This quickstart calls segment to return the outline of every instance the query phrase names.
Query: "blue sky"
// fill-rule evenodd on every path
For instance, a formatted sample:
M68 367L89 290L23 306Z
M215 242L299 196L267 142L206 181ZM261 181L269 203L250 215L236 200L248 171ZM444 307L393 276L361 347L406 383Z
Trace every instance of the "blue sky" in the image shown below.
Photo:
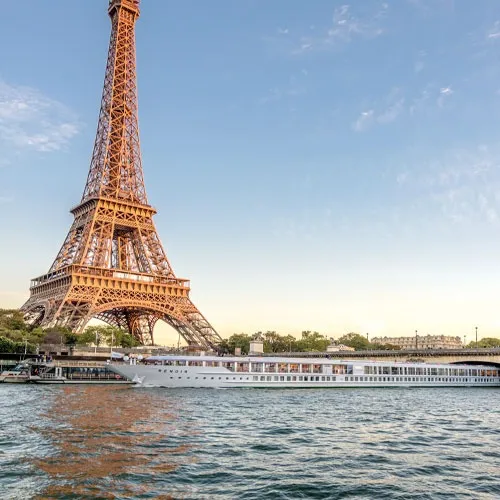
M150 201L159 211L155 222L177 276L191 278L193 300L222 335L271 329L294 334L310 328L335 337L352 330L375 335L411 335L415 332L472 336L476 324L481 335L499 335L500 231L500 145L497 138L500 107L500 17L497 0L462 2L450 0L400 0L351 2L286 0L143 1L137 32L141 135L146 184ZM5 3L0 21L0 289L0 303L6 307L21 305L27 295L30 278L46 273L72 221L68 210L79 201L85 183L95 132L110 29L106 1L79 2L26 0Z

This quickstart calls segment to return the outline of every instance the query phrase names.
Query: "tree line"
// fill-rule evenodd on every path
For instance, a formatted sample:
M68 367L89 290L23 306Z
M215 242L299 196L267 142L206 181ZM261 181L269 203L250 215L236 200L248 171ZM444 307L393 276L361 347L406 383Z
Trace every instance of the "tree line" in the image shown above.
M248 354L251 340L258 337L263 340L264 353L308 352L325 352L327 348L332 342L330 338L315 331L303 331L299 339L291 335L281 335L274 331L269 331L265 332L258 332L252 335L243 333L235 334L224 340L221 346L228 352L234 352L235 348L240 348L243 354ZM350 332L335 340L335 344L350 347L357 351L362 350L400 350L401 347L389 343L383 344L370 342L367 337L355 332ZM477 342L470 342L465 348L491 348L500 347L500 338L487 337Z
M235 348L240 348L243 354L248 354L251 340L255 338L259 338L263 340L264 353L308 352L325 352L327 348L332 342L330 338L315 331L302 331L300 339L290 335L281 335L274 331L268 331L266 332L258 332L252 335L243 333L235 334L224 340L221 345L227 352L234 352ZM384 344L372 343L364 336L354 332L350 332L335 340L335 343L347 346L357 350L374 350L376 349L385 350L389 349L396 350L400 347L389 344Z
M127 348L138 346L139 342L127 332L119 328L108 325L101 325L89 326L80 334L76 334L66 327L43 328L30 326L24 320L23 315L19 310L11 309L0 309L0 352L11 353L35 353L37 348L41 344L56 344L69 346L110 345Z
M138 341L127 332L119 328L108 325L101 325L89 326L80 334L76 334L67 328L62 327L48 328L33 328L24 321L23 315L19 310L11 309L0 309L0 352L22 352L35 353L38 345L43 344L59 344L69 346L112 345L118 347L131 348L139 345ZM300 339L290 334L281 335L275 331L257 332L253 334L235 333L223 341L220 347L227 352L234 353L236 348L240 348L243 354L248 354L251 340L258 337L264 341L264 353L310 352L324 352L331 343L330 338L315 331L302 331ZM398 345L371 343L366 337L355 332L350 332L336 339L335 343L344 345L359 350L399 350ZM484 338L477 342L468 343L467 348L489 348L500 347L500 338Z

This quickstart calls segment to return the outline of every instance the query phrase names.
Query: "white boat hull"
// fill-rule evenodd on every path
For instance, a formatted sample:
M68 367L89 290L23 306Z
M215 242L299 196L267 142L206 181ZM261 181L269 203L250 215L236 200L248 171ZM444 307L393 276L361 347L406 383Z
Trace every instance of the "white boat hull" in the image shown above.
M500 372L496 369L497 376L485 377L459 376L406 376L351 374L315 373L265 372L253 372L239 373L221 367L157 365L137 364L111 364L109 368L139 385L153 387L182 388L338 388L437 387L500 387ZM382 365L387 366L396 364L377 362L342 361L348 363L355 364L358 369L365 364L372 366ZM426 366L422 363L409 364L399 363L396 365L409 367ZM193 356L184 358L188 362L197 358ZM307 360L311 363L320 363L316 360ZM245 361L241 358L236 359L240 362ZM333 364L330 360L329 371ZM440 365L450 367L455 365ZM288 364L291 358L287 358Z

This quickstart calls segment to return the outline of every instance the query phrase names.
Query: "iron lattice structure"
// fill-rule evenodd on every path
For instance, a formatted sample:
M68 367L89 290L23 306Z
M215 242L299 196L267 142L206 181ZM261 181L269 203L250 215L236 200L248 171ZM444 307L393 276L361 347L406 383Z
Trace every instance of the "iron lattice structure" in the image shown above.
M64 242L48 273L31 281L30 298L22 307L28 321L44 327L67 326L77 333L81 332L91 318L97 318L128 331L143 344L153 344L153 327L158 320L163 320L176 329L190 345L206 349L216 349L222 339L191 301L189 281L175 276L157 233L153 220L156 211L148 202L144 185L139 136L135 41L135 24L139 16L139 0L110 0L108 10L112 26L104 84L96 138L88 176L81 202L71 210L74 221Z

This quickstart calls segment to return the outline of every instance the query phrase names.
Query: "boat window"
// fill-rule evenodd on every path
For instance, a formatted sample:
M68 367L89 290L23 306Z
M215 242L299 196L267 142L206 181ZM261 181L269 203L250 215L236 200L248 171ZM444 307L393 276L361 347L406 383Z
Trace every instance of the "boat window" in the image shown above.
M290 366L290 372L293 373L298 373L299 371L299 364L295 363L291 363Z
M278 366L278 370L280 373L284 373L288 372L288 364L286 363L279 363Z
M302 364L301 367L301 372L304 373L310 373L311 369L311 365L309 364Z
M269 373L273 373L276 372L276 363L265 363L265 371Z
M313 373L321 373L321 371L322 365L320 364L314 364L313 367Z
M261 362L252 362L252 371L258 373L264 372L263 371L263 363Z
M245 362L243 363L238 363L237 371L240 372L248 372L249 370L249 363Z

